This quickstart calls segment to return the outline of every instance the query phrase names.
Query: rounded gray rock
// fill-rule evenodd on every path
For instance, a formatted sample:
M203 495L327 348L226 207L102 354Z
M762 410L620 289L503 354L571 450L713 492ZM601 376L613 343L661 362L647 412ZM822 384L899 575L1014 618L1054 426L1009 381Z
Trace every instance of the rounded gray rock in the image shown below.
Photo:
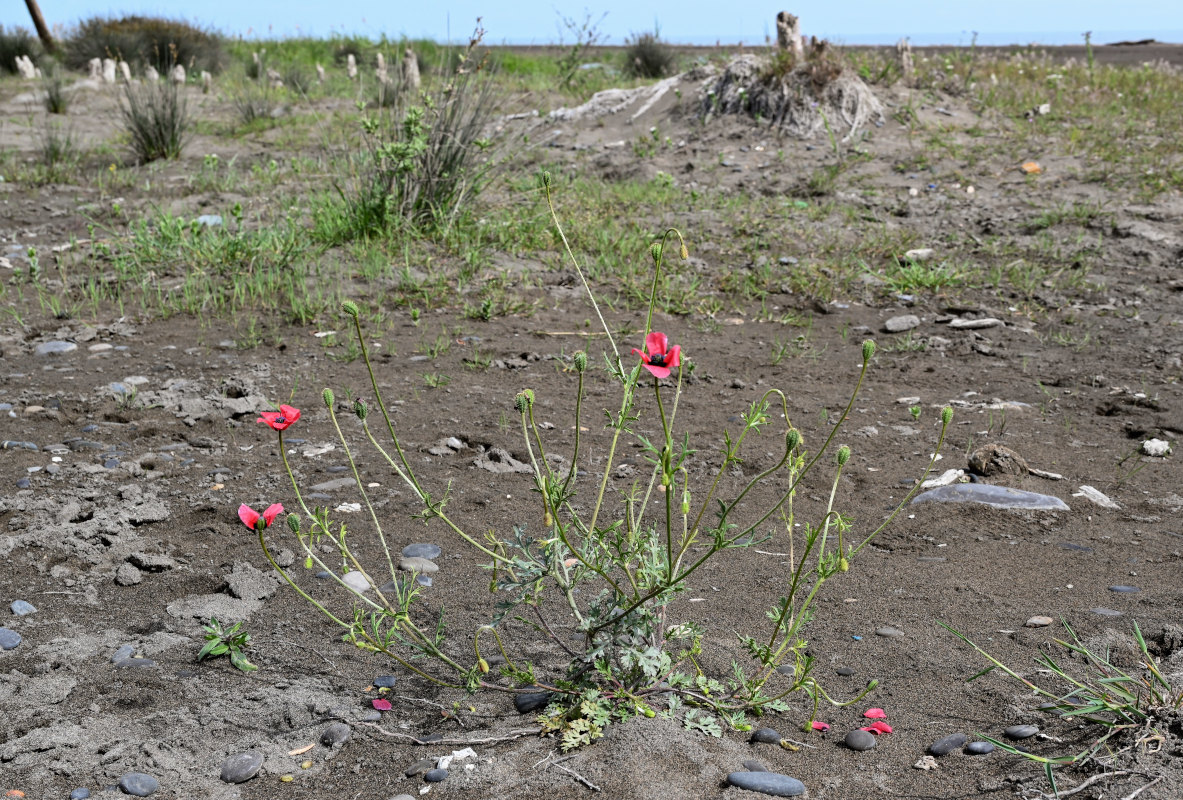
M397 681L397 677L392 675L379 675L372 681L374 687L381 688L391 688L395 687Z
M38 610L32 604L24 600L14 600L10 607L13 614L17 616L25 616L36 612Z
M994 745L986 741L975 741L966 745L965 752L971 755L983 755L988 754L994 750Z
M123 775L120 779L118 785L123 792L132 796L145 797L155 793L159 788L159 781L153 776L138 772L130 772Z
M747 770L754 772L766 772L770 771L759 761L755 760L744 760L741 765Z
M346 742L350 738L352 731L349 725L343 722L334 722L324 729L321 735L320 740L324 746L329 747Z
M1029 738L1039 733L1039 729L1036 725L1024 724L1011 726L1004 730L1004 735L1013 740L1020 740Z
M0 627L0 650L11 650L17 647L22 642L22 637L17 632L5 627Z
M430 758L423 758L410 765L404 772L405 777L413 777L424 773L434 768L437 760Z
M751 735L750 742L756 743L773 744L778 744L782 738L778 732L774 729L765 727L756 729Z
M882 637L895 638L902 637L906 634L899 629L889 626L886 626L876 629L875 634Z
M743 789L777 797L795 797L805 793L806 788L802 782L792 777L772 772L734 772L727 775L726 782L730 785Z
M415 557L403 557L399 562L398 569L404 571L422 573L436 573L440 568L433 562L425 558Z
M242 783L256 776L262 767L264 760L263 754L256 751L245 751L230 756L222 762L220 776L223 782L235 784Z
M77 350L77 344L73 342L63 341L49 341L37 345L34 350L35 355L39 356L58 355L69 353Z
M85 787L78 787L71 791L69 796L70 800L87 800L90 796L90 790Z
M441 555L442 551L441 547L435 544L429 543L414 543L407 546L401 551L401 555L406 558L419 558L433 560L437 558Z
M432 783L443 782L448 776L448 770L437 768L427 771L423 776L425 781Z
M902 315L890 318L884 323L884 328L887 332L894 333L900 333L908 331L918 327L921 323L920 319L914 315Z
M524 714L541 709L549 704L551 696L550 692L542 691L544 692L532 692L515 694L514 699L514 705L519 714Z
M966 742L968 738L966 734L960 732L945 736L935 742L928 747L928 752L935 756L943 756L963 746Z
M849 749L857 751L864 751L872 749L877 746L877 740L875 736L869 732L859 729L848 732L844 739L844 743Z

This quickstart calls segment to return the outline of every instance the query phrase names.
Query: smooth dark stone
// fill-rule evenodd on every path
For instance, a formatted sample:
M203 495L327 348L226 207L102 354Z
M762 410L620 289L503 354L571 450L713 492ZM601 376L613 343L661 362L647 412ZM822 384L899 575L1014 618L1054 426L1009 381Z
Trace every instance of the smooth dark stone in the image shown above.
M332 577L332 572L322 570L316 573L315 577L321 579L328 579Z
M432 560L441 556L442 550L438 545L430 543L414 543L407 546L401 551L401 555L405 557L417 557Z
M0 449L21 449L33 451L38 451L39 449L35 443L26 441L5 440L0 443Z
M443 782L448 776L448 770L436 768L428 771L423 776L425 781L432 783Z
M793 675L796 669L796 666L791 664L786 664L776 668L776 672L780 674L787 675Z
M771 728L760 728L753 731L750 738L750 742L757 743L774 744L778 744L782 738L778 732Z
M131 772L123 775L120 779L118 786L124 793L139 797L146 797L156 792L159 788L159 781L154 777L145 773Z
M928 752L935 756L943 756L961 747L966 743L968 738L966 734L959 732L943 737L935 742L928 748Z
M746 770L754 772L768 772L769 770L760 762L756 760L747 760L741 763Z
M83 433L92 433L99 430L99 426L96 424L89 424L83 427L79 430Z
M70 450L76 452L84 450L102 450L106 449L107 445L94 441L79 439L70 440L65 443Z
M1099 607L1091 609L1092 613L1108 617L1117 617L1122 616L1122 612L1107 608L1102 607Z
M877 740L875 736L867 731L857 729L849 732L844 739L845 745L849 748L856 751L865 751L874 748L877 744Z
M373 681L373 686L380 688L391 688L395 687L397 680L396 676L390 675L378 675Z
M841 667L836 669L836 674L840 676L846 677L853 676L856 672L851 668L845 667Z
M883 637L894 638L902 637L906 634L902 631L893 627L888 626L884 626L875 630L876 635Z
M984 741L974 741L966 745L965 752L971 755L985 755L990 753L995 749L992 743Z
M22 637L17 632L5 627L0 627L0 649L5 650L11 650L15 648L21 643Z
M120 462L117 458L111 458L104 461L103 467L107 469L114 469L118 467Z
M14 600L10 607L12 613L17 616L25 616L36 612L38 610L32 604L24 600Z
M263 765L264 757L262 753L255 751L246 751L229 756L222 762L220 777L223 782L235 784L240 784L256 776Z
M551 697L551 693L545 691L541 692L531 692L514 694L514 705L519 714L526 714L544 708L549 704Z
M341 722L334 722L327 727L321 734L320 740L323 745L330 747L345 742L350 738L352 731L348 724Z
M806 788L802 782L794 778L773 772L734 772L727 775L726 782L730 785L743 789L777 797L795 797L805 793Z
M1039 732L1039 728L1034 725L1024 724L1026 725L1016 725L1008 727L1004 731L1004 735L1008 738L1014 740L1020 740L1032 737Z
M71 791L69 796L71 800L87 800L90 796L90 790L84 787L80 787Z
M1126 585L1116 585L1108 587L1110 591L1118 593L1137 593L1141 591L1138 587Z
M16 488L21 489L27 489L31 488L31 480L28 478L19 478L15 484Z
M409 778L419 775L435 768L436 760L432 758L425 758L417 761L411 765L405 770L404 775Z

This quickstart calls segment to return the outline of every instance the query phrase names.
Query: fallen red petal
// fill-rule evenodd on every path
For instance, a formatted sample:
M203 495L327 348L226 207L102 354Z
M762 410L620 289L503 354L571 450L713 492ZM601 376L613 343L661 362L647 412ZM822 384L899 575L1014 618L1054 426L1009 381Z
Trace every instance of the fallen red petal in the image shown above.
M866 711L863 716L869 719L886 719L887 716L884 710L880 708L871 708Z
M830 730L831 726L829 724L819 721L812 721L812 729L818 731L826 731Z
M392 709L392 705L388 700L379 698L372 700L372 705L374 709L381 711L388 711Z
M862 727L861 730L870 732L877 735L882 734L888 734L893 732L892 727L885 722L878 721L867 727Z

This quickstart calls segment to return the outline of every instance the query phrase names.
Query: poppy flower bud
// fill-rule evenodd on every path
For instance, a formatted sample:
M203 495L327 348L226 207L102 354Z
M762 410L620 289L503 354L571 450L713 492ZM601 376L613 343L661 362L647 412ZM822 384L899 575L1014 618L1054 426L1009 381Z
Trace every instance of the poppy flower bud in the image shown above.
M687 246L683 243L680 249L680 256L681 260L689 260L689 252Z
M953 408L947 406L942 409L941 416L942 424L946 426L952 421L953 415Z
M689 514L690 508L691 496L688 490L684 490L682 497L682 502L681 507L683 516Z
M299 535L300 531L300 517L296 514L289 514L287 518L287 524L292 533Z
M786 434L786 449L790 452L792 451L801 444L802 438L800 433L796 428L791 428Z
M851 451L849 446L842 445L837 452L837 463L840 468L845 465L849 459Z
M846 573L849 569L849 563L846 557L840 557L838 567L840 572Z
M549 171L543 171L540 175L540 180L542 185L544 189L549 190L551 187L551 176Z
M304 565L305 569L311 569L313 566L313 560L311 556L307 556L304 561Z
M549 528L552 526L554 521L553 516L549 510L544 511L544 527Z
M335 396L333 392L330 388L325 388L322 393L322 399L327 408L331 409L335 402Z
M526 413L532 407L534 400L534 393L529 389L523 389L514 397L514 408L520 413Z
M488 674L490 667L486 660L480 657L477 664L479 671L483 674Z
M650 248L650 253L655 263L655 264L660 262L662 256L663 250L661 242L654 242Z
M579 351L573 355L573 363L577 372L582 373L586 371L588 360L587 352Z
M365 421L368 415L368 406L362 399L356 399L354 405L354 413L361 421Z
M343 312L356 319L359 315L359 307L352 301L345 301L342 305Z
M862 357L864 362L870 361L875 352L876 346L873 340L867 339L862 343Z

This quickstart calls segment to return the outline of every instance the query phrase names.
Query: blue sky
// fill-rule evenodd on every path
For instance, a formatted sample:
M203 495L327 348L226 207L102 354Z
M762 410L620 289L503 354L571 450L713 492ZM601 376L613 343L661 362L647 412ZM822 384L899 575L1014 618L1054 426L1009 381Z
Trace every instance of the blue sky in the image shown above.
M584 20L585 5L539 0L396 0L328 3L321 0L203 0L199 2L146 2L142 0L42 0L41 7L50 25L68 25L92 14L144 13L187 18L234 35L261 37L355 33L437 39L466 37L478 15L483 17L489 43L550 43L558 40L560 14ZM1183 41L1183 3L1173 0L1124 0L1119 4L1097 0L997 0L991 3L921 0L890 2L886 0L842 0L800 9L804 32L850 43L889 43L906 34L918 43L967 43L975 30L981 43L1080 43L1082 31L1094 30L1094 42L1153 37L1165 41ZM599 27L617 44L631 33L649 30L658 22L663 39L685 43L760 43L773 28L775 5L753 0L632 0L592 0L585 6L595 20L607 12ZM0 8L0 24L30 26L23 2L5 0Z

